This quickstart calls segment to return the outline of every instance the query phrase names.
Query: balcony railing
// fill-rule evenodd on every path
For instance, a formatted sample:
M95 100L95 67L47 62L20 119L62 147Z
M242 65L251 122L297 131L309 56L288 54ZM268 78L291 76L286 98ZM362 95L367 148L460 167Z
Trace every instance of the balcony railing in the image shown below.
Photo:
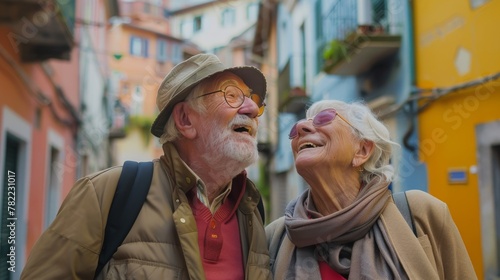
M325 36L324 41L324 65L323 70L328 73L338 75L358 75L371 69L372 66L393 54L399 49L401 39L400 34L402 23L401 11L394 7L389 7L389 1L393 6L396 1L382 0L338 0L332 7L330 11L325 17L323 23L323 27Z
M73 46L73 34L75 18L75 0L60 1L52 0L0 0L0 24L7 25L12 29L9 35L10 40L20 53L22 62L30 62L41 61L52 58L69 60L71 50Z
M351 32L355 31L357 27L357 6L356 0L338 0L332 7L329 13L325 16L324 21L324 32L326 40L343 40Z

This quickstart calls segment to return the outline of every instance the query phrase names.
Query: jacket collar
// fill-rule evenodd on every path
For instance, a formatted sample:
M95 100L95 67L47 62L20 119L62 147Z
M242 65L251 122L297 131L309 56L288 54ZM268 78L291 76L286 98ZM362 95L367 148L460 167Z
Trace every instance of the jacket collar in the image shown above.
M197 184L198 180L202 181L187 164L182 160L173 144L168 142L163 145L164 154L161 158L165 169L174 181L176 186L180 188L185 193L189 192ZM243 176L246 181L246 187L244 195L243 193L242 203L240 203L239 210L246 214L251 214L256 207L260 199L260 195L253 182L250 181L246 176L246 172L244 169L237 177ZM238 186L233 186L233 188Z
M201 180L187 164L182 160L173 144L168 142L163 144L163 148L164 154L161 158L162 162L166 165L164 168L169 174L174 181L175 185L181 189L185 194L194 187L195 187L198 180Z

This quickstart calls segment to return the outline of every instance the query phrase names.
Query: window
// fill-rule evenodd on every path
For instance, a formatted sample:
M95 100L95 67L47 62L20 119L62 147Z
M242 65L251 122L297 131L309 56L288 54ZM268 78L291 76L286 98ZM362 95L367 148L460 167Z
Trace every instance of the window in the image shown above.
M148 57L148 40L144 38L136 36L131 36L130 41L130 54L135 56Z
M221 25L225 27L234 25L236 20L235 15L236 17L235 9L233 8L227 8L222 11L221 20Z
M500 135L497 130L500 126L500 121L495 121L483 124L479 124L475 126L475 139L480 139L476 144L476 152L479 166L477 174L480 200L478 205L489 205L489 207L479 207L480 215L480 222L483 226L480 240L482 249L482 254L485 274L483 279L499 279L500 273ZM485 88L483 93L488 93Z
M144 1L143 9L144 13L149 14L151 13L151 3L145 2Z
M186 38L188 38L192 36L193 32L193 21L191 21L183 20L180 25L180 29L181 37Z
M201 15L199 16L195 16L193 22L193 31L196 32L200 31L202 28L202 17Z
M46 229L51 224L55 217L59 208L59 201L60 183L62 176L62 172L64 171L64 167L59 161L60 155L60 151L55 146L51 146L49 150L49 162L47 178L46 194L45 203L45 207L44 228Z
M180 44L176 43L174 43L173 45L172 43L171 56L172 63L176 64L181 62L183 57L182 56L182 48Z
M380 25L385 27L386 26L387 16L387 11L388 13L386 6L387 5L386 0L376 0L372 2L373 18L373 22L376 24L380 24Z
M171 15L170 10L166 8L163 8L163 17L165 18L169 18Z
M224 50L225 46L219 46L217 47L216 47L212 49L212 53L217 55L217 54L223 50Z
M4 106L0 115L0 143L2 144L0 152L0 160L3 164L0 176L0 216L0 279L20 279L20 270L16 269L13 273L7 269L11 267L8 262L11 244L7 242L8 237L11 233L7 225L11 221L6 218L10 217L8 206L9 198L13 196L7 192L11 191L15 191L15 201L17 206L15 210L16 226L15 230L16 238L15 251L16 261L15 266L18 268L24 266L25 260L25 253L27 237L27 228L28 222L26 209L28 194L30 175L28 171L31 163L30 158L30 153L32 145L33 127L27 122L8 107L10 106ZM12 186L13 179L15 183L15 190L9 188L9 180Z
M301 65L302 83L302 87L305 89L307 86L307 65L306 60L307 62L306 49L306 39L305 24L303 23L300 27L299 32L300 36L301 52Z
M491 0L469 0L472 7L474 9L479 7L490 1Z
M316 32L315 32L317 41L318 40L321 40L323 35L323 22L322 9L321 0L317 0L315 4L315 22Z
M138 115L142 115L144 112L143 113L144 93L142 88L140 85L136 85L132 93L132 98L131 103L130 114L134 116Z
M250 21L256 21L258 16L259 5L256 3L252 3L248 5L246 11L247 20Z
M156 57L159 63L160 62L165 62L167 59L167 46L168 48L167 41L166 41L162 39L158 39L157 44L157 50Z
M317 47L315 57L316 61L315 74L318 74L322 69L324 62L323 53L325 42L324 44L323 31L323 22L322 9L321 0L317 0L315 4L315 23L316 33L315 31L316 47Z
M46 229L52 222L56 216L60 205L59 202L62 178L64 171L64 166L62 162L64 157L62 152L64 147L64 138L53 130L49 130L47 137L48 148L47 153L48 156L47 161L47 167L45 197L44 229Z

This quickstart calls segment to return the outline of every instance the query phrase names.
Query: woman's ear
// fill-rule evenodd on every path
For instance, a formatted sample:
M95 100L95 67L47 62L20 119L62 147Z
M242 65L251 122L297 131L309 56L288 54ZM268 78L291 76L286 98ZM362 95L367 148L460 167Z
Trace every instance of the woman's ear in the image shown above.
M352 164L353 164L353 167L358 167L363 165L371 156L374 150L374 142L372 141L366 140L362 140L359 144L358 150L356 152L354 156Z
M191 113L191 109L186 102L180 102L174 106L171 117L173 117L176 126L181 135L188 139L193 139L196 135L196 129L191 121L190 117L192 117Z

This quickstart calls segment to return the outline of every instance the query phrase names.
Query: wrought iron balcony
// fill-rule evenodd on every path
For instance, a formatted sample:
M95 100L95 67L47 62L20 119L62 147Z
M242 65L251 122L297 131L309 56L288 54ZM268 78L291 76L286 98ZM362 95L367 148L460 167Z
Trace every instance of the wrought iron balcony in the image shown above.
M326 73L338 75L358 75L370 70L373 66L395 53L399 50L401 38L400 34L401 24L401 17L395 12L396 10L388 6L390 1L382 0L338 0L324 19L323 25L325 32L325 47L323 55L324 61L324 65L323 69Z
M69 60L71 50L73 46L73 34L75 18L75 0L60 1L52 0L0 0L0 24L11 26L11 31L8 35L11 43L20 53L22 62L32 62L41 61L52 58Z

